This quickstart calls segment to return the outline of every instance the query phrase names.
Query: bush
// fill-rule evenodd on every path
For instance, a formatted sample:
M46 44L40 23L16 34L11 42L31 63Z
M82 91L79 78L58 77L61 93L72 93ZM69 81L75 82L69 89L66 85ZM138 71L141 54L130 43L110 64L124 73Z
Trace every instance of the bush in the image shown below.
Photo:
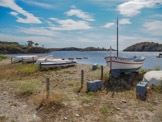
M8 58L5 56L1 56L0 54L0 61L3 61L1 60Z
M23 64L19 66L18 70L20 73L28 75L33 73L39 71L39 65L27 64Z
M41 83L39 82L32 81L34 82L28 81L24 81L26 82L22 82L16 83L16 88L17 86L18 92L22 95L31 95L32 94L41 87Z

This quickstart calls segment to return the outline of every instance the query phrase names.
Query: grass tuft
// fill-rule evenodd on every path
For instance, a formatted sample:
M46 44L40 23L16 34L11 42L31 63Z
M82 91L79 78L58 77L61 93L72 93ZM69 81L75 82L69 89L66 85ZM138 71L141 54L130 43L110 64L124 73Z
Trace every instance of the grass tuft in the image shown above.
M159 71L161 68L161 66L159 65L155 65L154 68L154 70Z
M28 75L36 72L39 71L39 65L27 64L22 64L24 65L20 65L18 68L19 73L20 73Z
M32 94L41 87L41 83L40 82L32 81L34 82L30 81L23 81L25 82L20 81L22 82L17 82L15 85L18 90L18 92L22 95L31 95Z
M0 61L1 61L7 58L8 57L0 55Z

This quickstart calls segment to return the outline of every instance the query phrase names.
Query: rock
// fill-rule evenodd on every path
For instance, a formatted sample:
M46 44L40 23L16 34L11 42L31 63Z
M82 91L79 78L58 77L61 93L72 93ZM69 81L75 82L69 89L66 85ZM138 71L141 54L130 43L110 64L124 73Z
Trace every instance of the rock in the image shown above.
M124 103L126 103L126 101L124 100L121 101Z
M76 118L77 117L81 116L79 114L75 114Z
M151 71L147 72L144 76L143 81L148 82L148 84L152 84L158 86L158 85L162 85L162 71Z
M116 110L120 111L120 108L116 108Z
M64 117L64 120L67 120L67 117Z

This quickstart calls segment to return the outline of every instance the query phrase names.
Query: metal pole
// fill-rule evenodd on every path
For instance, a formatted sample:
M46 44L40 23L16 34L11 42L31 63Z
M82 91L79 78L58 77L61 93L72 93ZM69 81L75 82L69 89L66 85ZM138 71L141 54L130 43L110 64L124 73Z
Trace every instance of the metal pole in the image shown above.
M117 18L117 58L118 56L118 16Z
M84 78L84 70L81 70L81 88L83 88Z

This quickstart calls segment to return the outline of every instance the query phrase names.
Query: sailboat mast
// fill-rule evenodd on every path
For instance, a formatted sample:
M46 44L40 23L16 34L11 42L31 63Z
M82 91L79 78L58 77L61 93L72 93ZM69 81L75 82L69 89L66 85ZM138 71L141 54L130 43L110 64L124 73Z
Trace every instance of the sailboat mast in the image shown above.
M118 56L118 16L117 18L117 58Z

